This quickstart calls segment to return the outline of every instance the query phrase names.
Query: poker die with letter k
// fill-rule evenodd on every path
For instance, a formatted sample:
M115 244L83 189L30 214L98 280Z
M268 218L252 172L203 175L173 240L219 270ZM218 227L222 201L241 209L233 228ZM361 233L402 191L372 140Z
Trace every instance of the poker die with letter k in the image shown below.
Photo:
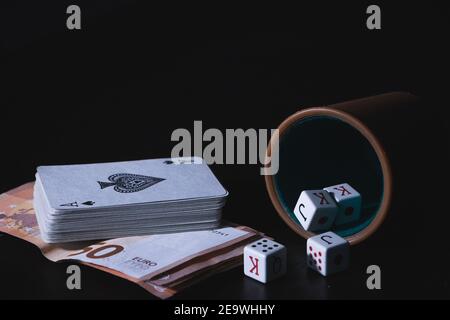
M349 243L343 238L332 232L327 232L309 238L307 241L307 263L310 268L325 276L345 270L349 265L350 254L349 251Z
M332 196L326 190L306 190L302 191L294 209L294 213L303 228L308 231L324 230L329 230L333 223L338 212L338 208Z
M346 183L340 184L324 188L334 199L338 206L338 212L335 220L335 224L338 225L356 221L360 218L361 209L361 205L362 199L360 193L348 184Z
M281 276L286 273L286 261L287 251L285 247L279 243L276 242L269 239L262 239L251 243L244 248L244 274L252 278L264 283L268 282Z

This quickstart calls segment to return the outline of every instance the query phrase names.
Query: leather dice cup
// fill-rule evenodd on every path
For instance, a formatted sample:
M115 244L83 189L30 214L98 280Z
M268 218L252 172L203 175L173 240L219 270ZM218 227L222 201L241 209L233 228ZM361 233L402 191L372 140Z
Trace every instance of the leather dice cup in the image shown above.
M392 244L392 238L398 238L400 234L408 234L408 241L412 241L411 230L419 230L424 227L424 219L419 219L419 214L424 210L410 197L417 193L417 186L429 185L427 177L438 174L433 171L433 158L430 153L429 142L436 133L423 124L431 119L420 107L418 98L411 94L402 92L395 92L326 106L303 109L283 121L268 146L266 160L272 159L272 152L279 152L278 172L272 176L270 170L266 170L265 181L269 196L277 212L292 230L306 239L306 262L309 268L325 276L346 270L350 263L350 246L361 243L379 230L377 240L387 241ZM246 246L244 254L244 270L246 275L262 282L268 282L286 272L286 252L282 244L276 243L281 250L267 251L262 241ZM272 271L277 260L277 272ZM386 219L385 226L379 228Z
M424 161L427 157L419 151L426 150L426 141L422 123L424 116L417 97L411 94L402 92L394 92L321 107L306 108L294 114L281 123L277 135L279 141L278 150L272 150L278 146L269 143L267 154L269 158L274 151L279 151L279 169L276 175L265 175L266 186L271 200L277 212L290 228L306 239L320 233L330 231L346 240L351 246L360 243L379 230L385 238L400 230L406 231L418 223L414 216L418 210L410 210L411 196L423 177L420 173L414 174L414 170L424 165ZM352 209L346 209L342 203L339 210L347 210L347 216L342 212L334 214L330 208L328 214L332 217L336 214L334 225L313 231L299 219L298 202L300 193L305 190L323 190L329 192L332 187L343 183L349 185L361 195L360 210L354 217ZM314 194L305 195L307 201L314 200Z

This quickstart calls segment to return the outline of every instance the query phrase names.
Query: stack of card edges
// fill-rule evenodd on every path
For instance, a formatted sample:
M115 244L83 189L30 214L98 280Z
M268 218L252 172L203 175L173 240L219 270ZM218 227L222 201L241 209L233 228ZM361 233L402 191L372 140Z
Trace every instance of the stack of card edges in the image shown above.
M36 181L34 189L34 204L41 235L44 241L51 243L98 239L103 239L160 233L188 231L215 228L220 224L221 212L228 194L206 164L199 158L172 158L122 162L75 165L43 166L37 168Z

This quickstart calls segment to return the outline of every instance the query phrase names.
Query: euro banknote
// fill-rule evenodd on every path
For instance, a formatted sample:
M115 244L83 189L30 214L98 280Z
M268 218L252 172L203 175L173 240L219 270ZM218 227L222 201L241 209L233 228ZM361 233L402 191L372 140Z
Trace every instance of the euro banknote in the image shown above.
M0 231L32 243L37 246L45 257L54 262L70 260L93 267L126 279L142 287L159 298L169 298L181 290L213 274L233 268L242 264L242 255L245 245L262 237L261 233L248 227L227 223L216 229L210 230L128 237L95 241L88 241L59 244L49 244L43 241L40 236L39 228L33 206L33 183L30 182L0 195Z

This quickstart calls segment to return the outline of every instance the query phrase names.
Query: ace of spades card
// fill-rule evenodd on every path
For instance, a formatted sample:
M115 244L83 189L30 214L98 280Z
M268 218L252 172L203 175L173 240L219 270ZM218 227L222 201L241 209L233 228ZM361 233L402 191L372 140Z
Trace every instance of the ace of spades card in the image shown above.
M203 199L225 197L227 193L207 165L202 162L194 165L171 165L167 163L168 159L155 159L137 161L78 165L42 166L37 169L37 178L48 201L49 207L57 211L72 210L96 207L96 208L150 203L179 201L197 199Z
M180 231L198 230L217 227L220 223L221 213L228 193L222 186L207 165L201 161L182 161L162 159L79 165L38 166L34 191L34 205L43 240L49 243L75 241Z

